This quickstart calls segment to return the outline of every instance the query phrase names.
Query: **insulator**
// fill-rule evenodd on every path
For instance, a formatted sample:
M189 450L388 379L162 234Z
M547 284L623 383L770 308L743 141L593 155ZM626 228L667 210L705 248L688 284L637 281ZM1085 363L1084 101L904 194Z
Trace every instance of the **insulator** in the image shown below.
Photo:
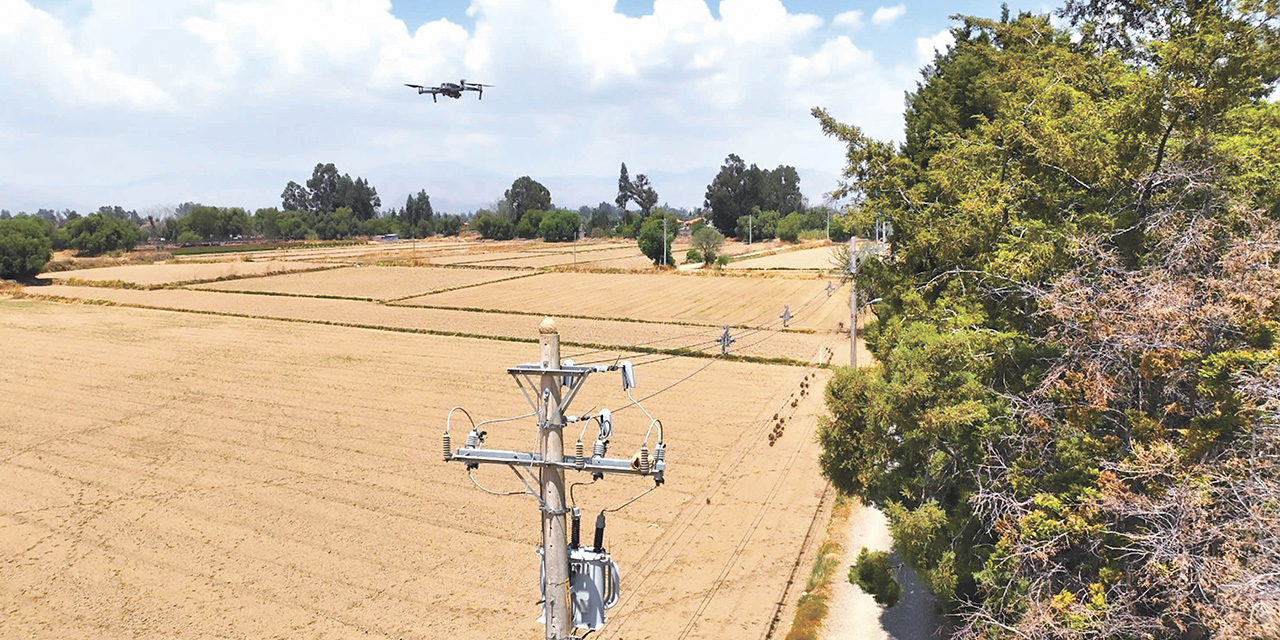
M443 440L443 460L447 462L451 459L451 443L450 434L447 432L443 434L442 442Z
M479 436L479 432L473 430L468 433L466 440L466 448L478 448L480 443Z
M585 465L585 449L584 444L580 438L576 443L575 448L575 464L580 469Z
M602 439L597 439L594 444L593 449L593 457L597 458L601 458L605 456L607 448L607 441Z
M603 541L606 524L605 513L601 511L596 520L596 526L594 536L594 551L598 553L603 551Z
M649 457L649 452L646 445L642 445L639 452L639 464L641 473L648 473L650 464Z
M654 455L654 459L655 467L659 463L665 460L665 443L659 443L655 449Z
M580 544L581 516L581 513L578 507L573 507L572 512L572 522L570 547L574 548L578 548Z

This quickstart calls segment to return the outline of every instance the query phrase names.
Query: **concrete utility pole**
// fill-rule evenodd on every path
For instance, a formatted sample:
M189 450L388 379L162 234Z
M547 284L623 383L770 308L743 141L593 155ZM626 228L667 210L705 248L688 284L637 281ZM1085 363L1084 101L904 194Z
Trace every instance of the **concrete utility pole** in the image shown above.
M748 225L749 229L749 243L748 241L749 247L752 243L753 221L753 215L749 215Z
M596 518L595 545L586 548L579 543L579 513L575 504L573 538L566 540L565 470L586 473L597 479L613 474L652 477L656 488L663 484L666 465L661 423L652 417L649 429L657 425L658 442L651 459L647 433L638 453L632 458L606 458L608 440L613 429L609 411L604 409L592 416L565 416L589 374L620 370L627 396L635 385L632 363L586 366L560 360L559 335L553 320L547 317L539 326L540 362L521 364L507 368L538 418L538 452L491 449L484 447L486 421L476 424L460 406L451 410L442 439L443 461L463 463L468 473L485 463L509 467L520 478L528 494L538 498L541 506L542 544L539 550L543 567L541 621L545 622L545 640L571 640L577 627L597 631L606 623L605 611L617 605L621 587L618 567L604 548L605 509ZM568 422L596 421L599 425L598 437L589 454L580 437L569 459L564 454L563 430ZM453 450L450 423L454 411L461 410L471 424L463 446ZM540 484L536 492L527 478Z
M848 261L848 267L850 275L850 326L849 330L851 346L851 366L855 368L858 366L857 353L857 295L856 282L858 263L856 255L856 237L851 237L849 242Z
M572 635L573 625L570 594L570 581L566 534L564 470L558 466L563 460L563 428L565 423L561 405L561 385L557 377L550 373L542 373L540 381L540 394L545 400L545 412L538 430L542 458L548 465L541 467L542 521L544 552L544 592L546 612L546 640L562 640ZM554 321L547 317L539 326L541 365L544 370L555 370L561 366L559 336Z
M668 220L664 215L663 222L663 267L667 266L667 226Z

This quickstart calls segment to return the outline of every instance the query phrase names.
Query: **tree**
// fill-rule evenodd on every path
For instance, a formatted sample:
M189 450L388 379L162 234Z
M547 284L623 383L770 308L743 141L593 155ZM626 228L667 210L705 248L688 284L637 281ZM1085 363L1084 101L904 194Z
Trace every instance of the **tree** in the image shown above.
M342 184L342 177L333 163L318 163L314 168L312 177L306 183L309 195L310 211L317 213L330 212L335 210L341 204L340 191Z
M703 226L693 232L691 238L691 251L697 251L699 260L705 264L710 264L714 263L724 239L723 235L710 226Z
M124 220L99 213L94 213L87 216L73 220L67 224L70 246L85 255L98 255L114 251L131 250L139 240L139 228Z
M734 154L730 154L719 172L707 189L703 206L708 210L711 222L723 235L736 236L737 224L740 217L750 212L750 207L754 205L746 182L747 168L743 160Z
M286 186L281 195L282 203L282 209L286 211L311 211L310 194L306 188L291 180Z
M480 210L473 219L472 227L486 239L501 240L507 240L513 238L515 233L515 225L505 217L493 214L486 210Z
M639 208L642 216L648 217L652 212L654 207L657 203L659 197L656 191L652 187L649 180L645 174L638 174L631 186L630 198Z
M538 236L539 228L542 220L547 212L540 210L527 210L520 218L514 229L514 236L525 239L532 239Z
M1043 15L965 20L954 32L956 47L938 56L909 100L905 146L879 141L815 108L824 131L845 143L848 163L836 195L852 199L849 215L860 226L882 215L894 225L890 254L863 262L858 286L881 300L864 335L878 365L838 372L825 391L831 418L820 430L822 468L835 485L884 509L899 552L956 618L960 638L1256 637L1280 634L1280 522L1270 505L1280 493L1280 465L1258 453L1277 451L1275 381L1280 376L1271 309L1280 292L1274 257L1280 249L1280 227L1264 210L1232 150L1265 148L1271 133L1246 129L1280 77L1274 4L1184 3L1118 3L1069 1L1065 14L1078 31L1057 30Z
M803 216L798 212L792 212L778 220L776 224L776 237L781 240L791 243L795 243L799 241L799 235L803 222Z
M52 255L51 241L46 234L44 225L37 219L21 215L17 217L8 217L0 218L0 279L25 279L33 277L42 271Z
M901 593L901 586L893 576L894 569L890 563L889 553L883 552L871 552L864 546L860 551L854 565L850 566L848 574L849 581L858 586L879 604L886 607L895 606L899 601Z
M514 181L512 185L504 194L504 198L511 206L515 220L519 220L526 212L531 210L546 211L552 208L551 194L547 188L528 176L522 176Z
M624 162L621 166L618 184L618 194L615 201L618 210L626 212L626 206L631 197L633 191L633 187L628 174L628 170Z
M410 227L415 227L421 220L432 220L434 213L430 200L425 190L420 190L416 196L411 194L407 197L405 205L399 216L400 221Z
M551 242L570 242L576 240L580 222L578 215L572 211L560 209L548 212L542 216L538 230L538 235L546 241Z
M674 263L671 251L671 244L679 224L674 215L663 213L658 213L648 218L641 224L637 238L639 248L644 255L652 260L655 265L663 264L664 259L668 265ZM664 234L664 219L666 223Z

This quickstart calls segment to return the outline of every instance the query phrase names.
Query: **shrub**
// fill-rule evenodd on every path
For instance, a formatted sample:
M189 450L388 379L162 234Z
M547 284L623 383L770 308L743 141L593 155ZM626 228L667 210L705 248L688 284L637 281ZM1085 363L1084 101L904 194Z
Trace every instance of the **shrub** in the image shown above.
M460 234L462 229L463 223L461 217L456 215L440 215L435 218L434 228L436 232L445 236L456 236Z
M799 235L803 221L803 217L797 212L793 212L782 218L776 223L776 237L780 240L791 243L795 243L799 241Z
M730 262L730 257L727 255L717 255L715 261L716 267L722 267L728 265Z
M691 248L686 252L685 261L687 263L700 263L704 261L702 254L695 248Z
M538 235L548 242L567 242L576 240L579 223L579 217L575 212L561 209L545 213L542 217L538 229Z
M678 224L672 220L668 220L666 233L664 235L663 217L659 215L654 215L645 220L640 229L637 239L639 248L644 255L652 260L655 265L660 264L665 256L669 265L672 261L671 244Z
M24 216L10 219L0 220L0 279L23 279L33 277L42 271L52 255L52 244L41 221Z
M858 556L855 563L849 570L849 581L858 586L865 592L872 596L875 601L885 607L891 607L897 604L901 595L901 587L893 575L894 569L889 562L889 554L885 552L871 552L864 546Z
M94 213L68 222L67 227L70 238L69 245L85 255L98 255L109 252L133 249L139 239L139 229L132 223L98 213Z
M473 226L484 238L498 240L507 240L513 238L515 234L515 226L509 220L504 217L492 214L487 211L478 212L473 221Z
M723 242L724 238L717 230L712 227L704 225L692 233L691 240L691 250L698 251L700 262L712 263L716 261L718 251Z
M176 242L181 245L192 245L199 244L202 240L199 235L191 231L182 231L176 239Z

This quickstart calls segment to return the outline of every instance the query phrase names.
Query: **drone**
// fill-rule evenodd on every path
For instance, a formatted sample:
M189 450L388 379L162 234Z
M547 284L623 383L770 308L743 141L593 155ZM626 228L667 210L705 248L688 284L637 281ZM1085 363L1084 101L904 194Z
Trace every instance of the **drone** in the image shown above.
M490 87L494 85L469 82L464 79L458 83L446 82L439 85L431 87L413 84L405 84L405 86L417 89L419 95L424 94L431 94L434 102L438 102L437 96L442 95L456 99L460 99L464 91L475 91L479 94L478 99L482 99L483 91L483 87Z

